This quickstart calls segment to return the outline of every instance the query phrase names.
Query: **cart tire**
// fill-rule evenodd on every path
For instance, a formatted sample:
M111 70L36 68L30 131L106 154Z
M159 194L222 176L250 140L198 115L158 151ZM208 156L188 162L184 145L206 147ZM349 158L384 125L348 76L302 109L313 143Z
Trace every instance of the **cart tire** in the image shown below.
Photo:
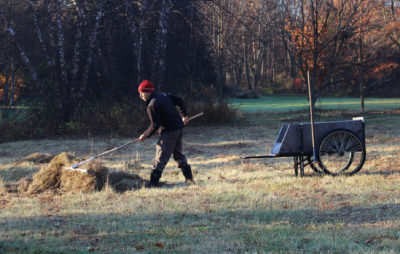
M319 146L318 151L318 161L319 165L326 174L333 175L352 175L358 172L362 167L365 161L366 154L365 145L352 131L346 130L334 130L326 135Z

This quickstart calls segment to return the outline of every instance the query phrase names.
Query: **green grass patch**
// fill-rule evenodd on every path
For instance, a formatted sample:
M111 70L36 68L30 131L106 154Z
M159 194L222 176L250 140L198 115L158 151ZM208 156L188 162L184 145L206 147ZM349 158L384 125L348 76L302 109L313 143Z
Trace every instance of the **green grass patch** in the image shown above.
M256 99L233 99L230 101L231 105L238 107L238 109L244 112L276 111L280 112L295 111L304 111L309 109L309 103L306 96L278 95L266 96ZM361 103L359 98L319 98L316 103L316 110L342 110L360 112L361 110ZM383 111L400 109L400 98L365 98L365 110L370 111L377 111L375 110Z

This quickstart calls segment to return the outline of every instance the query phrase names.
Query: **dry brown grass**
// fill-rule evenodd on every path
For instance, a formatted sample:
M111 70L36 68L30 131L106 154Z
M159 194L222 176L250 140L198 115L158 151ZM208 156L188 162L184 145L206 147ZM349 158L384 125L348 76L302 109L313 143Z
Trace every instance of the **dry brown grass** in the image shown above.
M48 163L53 159L54 155L52 155L49 153L44 153L36 152L22 158L18 163L26 162L41 163Z
M400 163L398 142L400 134L396 124L388 122L384 129L380 129L382 120L373 122L367 120L367 161L360 172L352 177L317 175L307 167L305 177L294 177L292 158L281 158L242 161L241 156L266 154L273 143L278 130L276 123L250 124L242 127L226 126L213 129L195 128L186 128L184 149L192 166L197 185L191 186L185 185L183 176L173 160L167 165L161 180L166 182L165 187L157 189L143 189L143 179L148 179L153 164L155 139L151 139L100 159L101 164L109 170L108 181L109 185L101 191L79 192L63 192L59 196L47 191L29 197L19 193L0 193L0 240L6 244L0 251L25 252L32 250L39 252L84 252L90 250L101 253L107 252L126 253L140 251L150 253L283 253L396 253L400 251L399 243ZM99 139L94 141L82 140L65 140L62 145L57 141L41 141L49 150L42 150L54 155L63 151L76 151L78 156L87 157L128 141L121 139L107 140ZM11 163L39 148L36 142L0 144L7 149L11 155L0 158L0 172L4 177L3 184L10 184L8 170L17 170ZM33 164L24 164L36 173L42 170ZM11 154L19 154L12 159Z

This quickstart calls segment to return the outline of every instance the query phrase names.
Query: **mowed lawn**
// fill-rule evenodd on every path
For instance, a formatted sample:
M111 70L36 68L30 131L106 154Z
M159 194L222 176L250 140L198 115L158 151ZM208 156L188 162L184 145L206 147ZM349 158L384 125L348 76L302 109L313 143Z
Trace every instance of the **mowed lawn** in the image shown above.
M20 161L24 156L37 152L56 154L68 151L80 156L91 156L127 142L128 138L47 139L0 143L0 253L400 253L400 139L398 98L389 108L383 106L389 99L374 107L365 115L367 152L367 159L361 171L352 177L318 175L309 168L305 169L306 177L294 177L292 158L242 160L241 156L267 154L274 143L280 125L287 122L308 120L306 99L302 109L292 109L299 99L284 96L275 98L276 111L244 110L253 103L270 109L274 105L264 104L273 98L241 102L241 110L245 111L235 123L223 126L198 126L194 120L185 130L184 149L193 168L196 185L186 185L180 172L173 160L168 164L162 179L167 185L157 189L141 189L120 194L108 189L92 193L55 193L51 191L36 195L29 196L23 193L4 193L4 185L36 173L46 165ZM148 180L152 165L156 137L142 143L132 145L123 150L98 159L111 171L128 171ZM321 120L338 119L349 120L353 115L351 110L344 112L340 109L333 111L329 110L318 116ZM141 163L141 168L127 169L125 163L135 159ZM354 115L360 116L356 108Z
M297 96L289 95L279 95L277 96L265 96L258 99L233 99L229 102L241 111L246 112L275 111L300 111L309 109L309 102L306 96L296 95ZM321 97L316 102L316 110L342 110L356 112L361 112L361 102L360 98L336 97L331 97L327 98ZM400 109L400 98L365 98L365 111L384 111Z

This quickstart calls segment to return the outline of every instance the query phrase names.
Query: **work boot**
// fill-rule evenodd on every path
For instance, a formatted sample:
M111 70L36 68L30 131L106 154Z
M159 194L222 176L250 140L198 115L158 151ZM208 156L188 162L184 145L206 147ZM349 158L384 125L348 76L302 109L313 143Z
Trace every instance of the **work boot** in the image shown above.
M145 186L147 188L155 188L160 187L159 178L160 180L161 174L158 170L153 169L151 173L150 180Z
M189 165L185 165L187 166L182 166L181 169L183 174L185 178L186 183L191 184L195 184L194 180L193 179L192 171L191 170L191 166Z

